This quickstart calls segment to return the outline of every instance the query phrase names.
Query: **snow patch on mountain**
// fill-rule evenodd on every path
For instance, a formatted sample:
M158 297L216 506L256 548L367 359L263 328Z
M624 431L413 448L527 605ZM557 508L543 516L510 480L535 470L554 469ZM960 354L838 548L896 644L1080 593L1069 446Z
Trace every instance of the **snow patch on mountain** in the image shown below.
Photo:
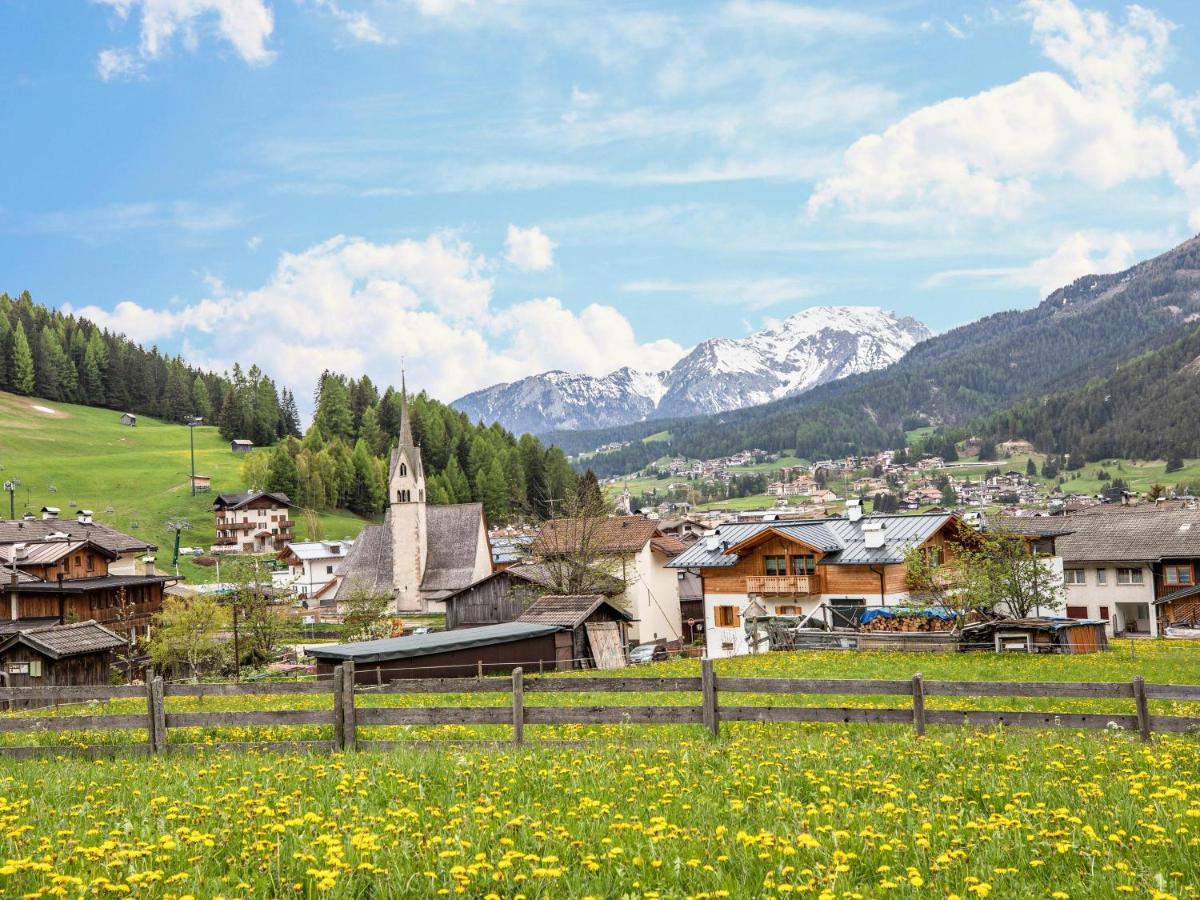
M640 371L626 367L600 377L554 371L483 389L456 400L452 405L478 420L499 421L510 430L539 433L559 429L585 429L609 427L648 419L703 414L742 408L801 393L825 382L888 366L932 334L922 322L878 308L838 306L810 308L742 339L716 338L701 342L669 370L661 372Z

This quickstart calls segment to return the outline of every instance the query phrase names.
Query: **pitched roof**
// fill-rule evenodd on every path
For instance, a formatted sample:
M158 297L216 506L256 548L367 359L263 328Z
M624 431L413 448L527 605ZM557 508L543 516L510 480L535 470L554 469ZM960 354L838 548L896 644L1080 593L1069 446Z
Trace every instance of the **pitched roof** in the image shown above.
M559 626L524 622L509 622L472 628L345 644L309 646L304 651L309 655L322 660L353 660L361 663L380 662L436 654L475 647L509 643L554 633L563 629Z
M91 540L44 540L25 544L23 554L19 559L15 559L17 544L0 545L0 561L11 563L15 562L20 566L39 566L52 565L67 556L81 549L91 548L112 560L119 558L117 553Z
M382 525L368 525L364 527L343 561L337 566L335 573L343 578L334 599L345 600L358 590L373 594L391 596L394 590L391 527L391 515L389 510Z
M35 581L21 584L20 591L22 595L32 593L55 594L83 594L99 590L118 589L122 587L133 587L152 584L165 584L176 580L176 576L138 575L108 575L65 580L60 584L56 581ZM4 592L7 586L0 581L0 592Z
M665 555L673 557L677 555L687 548L687 545L675 537L661 534L652 538L650 542L652 550L659 552Z
M1099 507L1068 517L1066 523L1073 533L1057 538L1056 550L1066 563L1113 561L1149 562L1170 558L1200 557L1200 510L1177 509L1165 510L1148 507L1124 507L1110 505Z
M245 493L219 494L213 504L213 509L238 509L256 500L265 498L273 501L277 504L289 507L295 507L295 505L285 493L279 492L250 491Z
M873 565L903 562L910 548L923 543L956 517L949 514L924 514L919 515L867 516L854 523L845 517L781 522L745 523L719 526L714 533L702 538L666 564L671 568L729 567L736 564L739 557L728 550L768 530L773 530L823 551L822 565ZM867 548L862 525L876 522L884 526L884 546L877 548Z
M445 592L456 591L471 584L474 580L476 558L481 532L486 541L486 530L481 503L470 503L426 507L427 553L425 568L420 588L424 592Z
M333 558L345 558L353 544L351 540L323 540L301 542L297 541L289 542L285 545L285 550L281 551L281 555L290 554L300 560L311 560Z
M155 545L100 523L81 523L74 519L32 520L17 519L13 520L0 520L0 545L41 540L54 533L64 533L75 539L89 540L115 553L140 552L158 549Z
M128 645L126 639L93 621L61 625L40 626L14 633L0 643L0 653L17 644L23 644L54 660L66 657L108 651Z
M1161 605L1188 598L1195 596L1200 595L1200 585L1194 585L1173 592L1160 597L1154 601L1154 605Z
M633 620L630 614L613 604L602 595L549 595L536 599L516 620L522 622L557 625L569 628L575 628L582 624L599 609L604 608L616 617L629 621Z
M575 552L581 548L600 553L637 553L658 533L658 522L638 516L623 516L604 518L595 517L554 519L545 523L533 542L532 551L542 555L552 555Z

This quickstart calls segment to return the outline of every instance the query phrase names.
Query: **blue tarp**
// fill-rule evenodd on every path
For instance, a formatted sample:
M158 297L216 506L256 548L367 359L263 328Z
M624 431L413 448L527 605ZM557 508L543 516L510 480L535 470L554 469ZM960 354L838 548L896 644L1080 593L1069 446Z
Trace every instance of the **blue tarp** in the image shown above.
M956 614L947 610L932 608L917 609L905 608L880 607L865 610L859 617L860 624L866 624L878 618L922 618L937 619L950 622L956 618Z

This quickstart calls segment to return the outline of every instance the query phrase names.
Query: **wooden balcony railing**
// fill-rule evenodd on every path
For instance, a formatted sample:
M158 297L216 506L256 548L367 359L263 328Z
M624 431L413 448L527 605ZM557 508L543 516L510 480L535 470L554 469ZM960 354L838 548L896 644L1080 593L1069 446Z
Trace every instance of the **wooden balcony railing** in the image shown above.
M820 593L818 576L810 576L784 575L786 576L747 576L746 581L746 591L748 595L806 595Z

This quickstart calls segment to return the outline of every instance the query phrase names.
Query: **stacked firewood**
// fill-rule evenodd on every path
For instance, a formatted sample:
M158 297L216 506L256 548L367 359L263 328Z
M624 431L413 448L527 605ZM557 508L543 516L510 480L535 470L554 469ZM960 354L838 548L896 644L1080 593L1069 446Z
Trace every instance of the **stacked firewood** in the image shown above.
M954 620L944 620L936 617L914 616L878 617L862 625L861 630L865 632L941 632L954 630Z

